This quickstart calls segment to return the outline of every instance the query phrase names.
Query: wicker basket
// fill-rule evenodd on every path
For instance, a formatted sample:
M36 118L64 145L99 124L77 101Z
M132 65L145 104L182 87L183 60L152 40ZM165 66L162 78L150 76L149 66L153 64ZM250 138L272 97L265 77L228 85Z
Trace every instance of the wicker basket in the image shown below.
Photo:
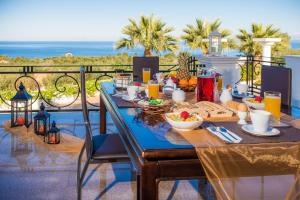
M138 107L142 108L143 112L148 114L155 115L161 114L165 113L169 111L171 107L171 101L166 101L164 104L160 105L152 105L154 104L148 105L141 105L137 104L137 108Z
M186 92L194 92L196 87L196 85L179 85L179 88Z

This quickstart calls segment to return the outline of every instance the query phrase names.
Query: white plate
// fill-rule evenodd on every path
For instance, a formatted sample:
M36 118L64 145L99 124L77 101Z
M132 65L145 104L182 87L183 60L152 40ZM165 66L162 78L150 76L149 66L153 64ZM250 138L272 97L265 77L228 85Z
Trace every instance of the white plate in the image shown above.
M122 98L123 100L128 101L134 101L136 99L130 99L128 95L123 95Z
M264 110L265 105L262 101L262 103L254 103L249 101L249 99L254 99L252 98L243 98L243 100L242 101L248 105L250 107L252 107L258 110Z
M257 132L254 131L253 126L252 124L246 124L248 125L244 125L243 124L242 129L248 133L253 134L251 135L262 136L275 136L280 134L280 131L279 130L275 128L269 127L267 131L263 133Z

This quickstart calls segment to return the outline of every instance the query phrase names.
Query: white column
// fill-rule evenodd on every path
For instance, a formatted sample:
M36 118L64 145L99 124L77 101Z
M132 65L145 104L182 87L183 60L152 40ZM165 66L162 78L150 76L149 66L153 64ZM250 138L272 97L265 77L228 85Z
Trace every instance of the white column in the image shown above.
M300 82L300 56L294 55L289 55L284 57L287 65L287 67L292 69L292 108L293 106L292 112L293 116L299 117L300 119L300 86L299 88Z
M263 64L266 65L271 65L271 59L272 55L271 53L272 47L276 42L280 42L281 40L281 38L253 38L253 41L256 42L260 43L262 45L263 51L263 55L261 56L263 56L262 60L264 61Z
M266 44L263 44L263 61L265 61L265 63L263 64L268 65L272 65L270 64L271 60L271 51L273 43L272 44L268 43L264 43Z

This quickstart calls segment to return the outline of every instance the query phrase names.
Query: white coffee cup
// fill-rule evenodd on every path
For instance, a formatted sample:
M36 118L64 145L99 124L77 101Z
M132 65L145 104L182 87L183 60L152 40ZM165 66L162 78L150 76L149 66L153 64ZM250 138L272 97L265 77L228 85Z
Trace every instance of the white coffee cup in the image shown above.
M138 86L128 86L127 89L129 100L134 100L136 97L136 95L138 91Z
M269 123L271 115L271 113L266 111L260 110L252 110L250 113L251 121L252 119L253 128L255 132L262 133L266 132L269 127Z
M248 85L244 83L240 83L236 85L237 89L239 94L247 93L248 89Z

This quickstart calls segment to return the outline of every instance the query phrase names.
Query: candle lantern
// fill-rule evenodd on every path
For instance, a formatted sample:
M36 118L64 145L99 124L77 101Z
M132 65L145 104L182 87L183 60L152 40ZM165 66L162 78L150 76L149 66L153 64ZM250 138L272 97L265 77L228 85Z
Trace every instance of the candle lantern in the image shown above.
M27 128L31 125L32 121L32 96L29 94L27 92L22 82L21 81L19 88L19 89L16 94L11 100L11 127L21 126L25 125Z
M60 129L57 128L56 125L55 121L53 121L50 129L44 136L44 141L49 144L59 144L60 142Z
M222 40L221 42L222 38L221 32L220 34L218 31L214 31L209 34L209 54L212 55L221 55L222 49Z
M40 110L34 117L34 132L39 135L45 135L50 128L50 115L45 109L45 107L43 103L41 103Z

